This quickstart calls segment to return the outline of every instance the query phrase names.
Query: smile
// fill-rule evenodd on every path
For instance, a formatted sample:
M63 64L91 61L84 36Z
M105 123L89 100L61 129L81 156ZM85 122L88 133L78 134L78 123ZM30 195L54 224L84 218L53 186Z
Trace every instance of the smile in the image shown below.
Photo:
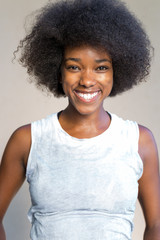
M88 102L89 102L96 99L96 98L99 94L99 91L92 93L84 93L75 91L76 96L83 101Z
M87 100L88 98L88 100L94 98L97 94L98 96L98 92L96 92L92 94L86 93L88 94L81 93L77 93L79 96Z

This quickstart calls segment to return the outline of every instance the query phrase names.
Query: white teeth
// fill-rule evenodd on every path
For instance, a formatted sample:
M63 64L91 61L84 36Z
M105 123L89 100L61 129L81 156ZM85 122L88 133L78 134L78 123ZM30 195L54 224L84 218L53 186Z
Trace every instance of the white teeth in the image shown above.
M78 95L86 100L89 100L96 96L98 93L99 92L96 92L92 94L87 93L87 94L77 92Z

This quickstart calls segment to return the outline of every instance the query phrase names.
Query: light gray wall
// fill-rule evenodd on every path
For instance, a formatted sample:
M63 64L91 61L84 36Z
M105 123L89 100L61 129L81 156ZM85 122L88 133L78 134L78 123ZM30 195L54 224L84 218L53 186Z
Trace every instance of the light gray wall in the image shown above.
M2 155L3 150L10 135L17 127L41 118L51 113L64 108L67 103L65 99L56 99L52 97L48 97L35 88L33 84L28 84L26 71L17 64L11 64L12 53L17 46L19 41L24 35L24 28L23 28L25 16L34 10L42 6L47 0L0 0L0 31L1 35L0 54L0 107L1 111L0 118L0 155ZM124 94L115 98L106 100L105 105L106 110L116 113L126 119L136 120L137 122L146 126L152 130L155 136L159 148L160 145L160 98L159 94L160 90L159 72L160 66L160 32L159 28L160 16L160 0L125 0L130 9L142 20L155 49L155 57L153 63L151 74L147 82ZM27 184L26 182L14 199L9 208L4 221L7 236L7 240L29 240L29 233L30 225L26 216L30 203ZM133 240L141 240L144 227L144 222L141 210L138 203L135 218L135 229L133 235Z

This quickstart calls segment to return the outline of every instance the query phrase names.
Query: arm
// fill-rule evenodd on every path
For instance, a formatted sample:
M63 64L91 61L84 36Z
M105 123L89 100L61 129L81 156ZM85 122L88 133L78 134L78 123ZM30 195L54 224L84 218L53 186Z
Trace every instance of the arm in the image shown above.
M154 138L152 134L147 128L140 126L139 127L140 131L139 146L139 153L142 159L144 167L143 175L139 181L139 194L138 198L142 208L144 214L146 225L145 231L144 234L144 240L160 240L160 182L159 169L158 154L156 144Z
M23 183L25 179L25 171L27 163L27 161L30 149L31 141L30 125L26 125L26 126L20 128L14 132L9 141L4 152L1 163L0 168L0 240L6 240L4 229L2 224L3 218L8 207L12 199L19 189Z
M0 240L6 240L5 233L2 223L0 223Z

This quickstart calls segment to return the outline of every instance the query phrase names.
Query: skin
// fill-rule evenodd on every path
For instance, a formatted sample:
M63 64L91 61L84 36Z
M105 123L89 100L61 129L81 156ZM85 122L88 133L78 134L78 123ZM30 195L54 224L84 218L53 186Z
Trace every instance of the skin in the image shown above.
M77 138L90 138L98 135L105 131L109 126L111 121L108 113L104 110L103 105L104 99L110 95L113 83L113 71L111 58L103 49L95 49L89 46L82 46L75 48L68 48L66 49L62 66L62 77L61 81L64 91L68 98L68 106L60 115L59 121L63 129L69 134ZM160 240L160 183L157 147L156 146L154 138L150 130L142 126L139 126L140 133L139 142L139 153L144 165L144 171L139 183L139 193L138 198L142 207L146 224L146 228L144 234L144 240ZM31 145L31 125L26 125L16 130L11 137L4 152L0 168L0 240L6 240L5 234L2 223L3 218L8 207L12 199L25 180L25 177L27 162Z
M78 138L89 138L98 135L107 129L110 123L110 119L103 107L103 102L105 98L109 96L113 85L113 71L111 58L103 50L97 51L97 50L87 46L83 46L72 49L68 47L65 52L64 59L62 67L62 83L63 89L67 97L69 102L68 106L62 113L59 120L62 127L66 131L71 135ZM90 99L85 99L79 96L79 94L97 94L94 98Z

